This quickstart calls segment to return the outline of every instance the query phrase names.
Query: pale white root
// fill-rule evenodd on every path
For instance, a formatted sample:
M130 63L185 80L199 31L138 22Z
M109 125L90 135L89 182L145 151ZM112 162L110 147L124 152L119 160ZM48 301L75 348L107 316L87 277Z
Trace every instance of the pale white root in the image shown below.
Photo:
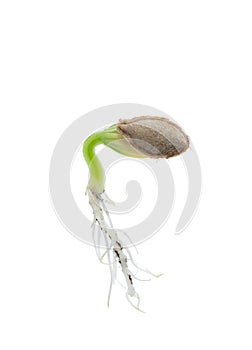
M133 279L144 281L149 281L137 277L135 273L132 273L128 266L128 261L130 261L137 269L155 277L160 277L154 274L147 269L138 266L135 262L130 251L118 236L117 232L113 227L109 213L104 202L111 202L108 198L105 193L99 194L88 188L86 193L89 195L89 202L93 210L94 220L92 226L92 234L95 247L96 253L101 263L109 265L110 273L110 281L107 304L109 305L113 282L115 283L117 276L117 260L120 264L121 268L126 284L126 297L129 303L137 310L143 312L139 307L140 303L140 298L133 285ZM102 235L106 245L104 254L101 253L100 243ZM122 231L122 232L128 239L133 246L134 246L127 234ZM104 213L108 219L109 225L105 222ZM98 225L98 235L96 239L96 228ZM132 298L136 299L136 305L132 302ZM102 261L106 256L107 262ZM121 283L117 280L120 285Z

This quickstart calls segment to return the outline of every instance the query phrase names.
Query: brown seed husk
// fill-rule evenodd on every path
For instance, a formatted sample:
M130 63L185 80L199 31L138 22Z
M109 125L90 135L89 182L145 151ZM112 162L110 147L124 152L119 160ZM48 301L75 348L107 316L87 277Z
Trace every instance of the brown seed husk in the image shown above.
M189 138L178 125L166 118L162 117L142 116L124 120L120 119L117 128L118 132L130 143L130 145L143 154L151 158L169 158L180 154L188 149L189 145Z

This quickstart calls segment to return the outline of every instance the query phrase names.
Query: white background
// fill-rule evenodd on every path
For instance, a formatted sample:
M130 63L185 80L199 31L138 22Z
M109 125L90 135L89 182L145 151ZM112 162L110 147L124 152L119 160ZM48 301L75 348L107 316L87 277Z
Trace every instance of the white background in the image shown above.
M28 1L0 1L1 69L0 78L1 152L0 321L0 349L76 349L91 348L130 349L134 348L183 349L252 349L252 306L251 157L251 97L252 89L251 14L251 1L194 1L110 1ZM98 262L94 250L71 236L59 222L51 205L48 190L48 173L51 154L59 136L73 120L91 110L107 104L130 102L146 104L165 111L181 124L193 141L200 157L203 176L203 191L197 215L184 233L178 237L173 234L175 221L168 222L159 234L140 246L139 260L153 270L166 273L162 278L137 284L146 315L135 311L125 300L123 290L115 286L109 310L106 306L107 291L109 280L108 270Z

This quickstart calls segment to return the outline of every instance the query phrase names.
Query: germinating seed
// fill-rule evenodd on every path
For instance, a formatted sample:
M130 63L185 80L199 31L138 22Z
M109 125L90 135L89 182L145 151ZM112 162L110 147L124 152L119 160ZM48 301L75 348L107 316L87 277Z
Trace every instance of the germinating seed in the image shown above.
M105 183L106 177L102 166L95 152L95 147L100 144L103 144L117 152L129 157L140 158L169 158L180 154L188 149L189 145L189 138L178 125L166 118L149 116L143 116L130 119L121 120L117 123L104 130L93 134L86 139L83 145L83 154L89 168L90 176L86 192L89 197L89 202L92 208L94 217L93 226L93 237L95 237L95 230L98 229L98 235L103 236L106 243L106 249L102 255L99 244L95 244L97 254L101 262L107 256L107 262L109 266L111 278L108 296L108 306L112 289L112 285L116 279L116 275L117 265L120 265L126 284L126 297L130 304L139 311L140 298L135 289L133 280L138 278L134 275L130 269L129 264L150 275L156 277L160 277L147 269L140 268L134 260L131 252L124 242L118 237L118 233L113 227L110 216L106 207L106 203L108 199L105 192ZM134 297L136 302L132 301Z

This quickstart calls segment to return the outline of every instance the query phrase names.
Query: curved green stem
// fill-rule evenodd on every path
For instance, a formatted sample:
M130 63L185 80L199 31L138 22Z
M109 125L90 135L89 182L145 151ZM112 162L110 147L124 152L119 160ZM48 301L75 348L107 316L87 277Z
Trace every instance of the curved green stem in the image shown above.
M95 147L100 144L103 144L117 152L124 155L129 157L140 158L146 158L146 156L140 153L129 144L125 139L117 130L117 124L114 124L109 127L103 131L97 132L89 136L85 141L83 145L83 154L86 161L88 165L90 173L90 177L88 185L88 188L99 194L103 193L105 189L105 173L100 161L95 153Z
M104 192L105 184L105 175L104 170L99 159L95 153L95 147L98 145L102 143L101 138L101 132L97 132L88 137L85 141L83 145L83 154L86 161L88 165L90 173L90 177L88 185L88 189L89 188L94 191L100 193Z

